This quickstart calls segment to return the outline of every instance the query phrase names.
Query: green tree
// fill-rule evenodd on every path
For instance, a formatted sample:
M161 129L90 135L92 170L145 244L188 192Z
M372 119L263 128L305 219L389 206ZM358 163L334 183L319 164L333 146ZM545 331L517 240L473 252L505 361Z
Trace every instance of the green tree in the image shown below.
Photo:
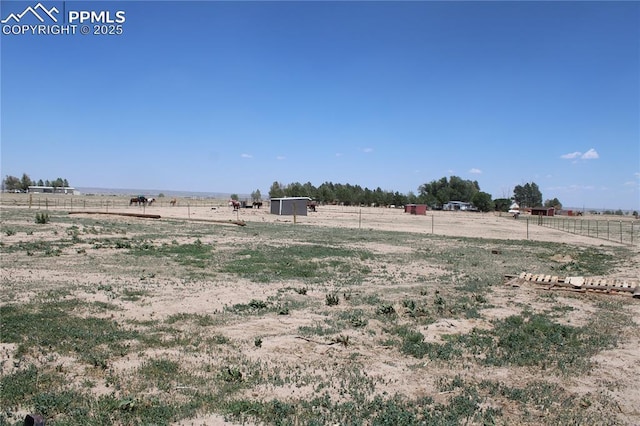
M259 189L257 189L251 193L251 198L253 202L257 202L261 201L262 195L261 197L261 193Z
M562 203L556 198L552 199L554 200L545 200L544 205L544 207L550 208L554 208L557 210L561 210L562 208Z
M493 199L495 210L495 211L506 212L508 212L509 208L513 201L511 199L507 198L498 198L494 200Z
M407 204L407 196L396 191L393 195L393 204L397 206L402 206Z
M30 178L26 173L24 173L21 180L20 187L21 190L26 191L28 190L29 186L34 185L33 181Z
M483 212L488 212L494 210L494 204L492 200L492 196L486 192L478 191L472 197L471 201L476 208Z
M318 188L317 193L317 199L322 203L330 203L334 202L336 198L333 183L329 182L325 182Z
M456 201L471 202L475 194L481 190L477 181L464 180L457 176L451 176L448 180L445 176L439 180L423 184L418 188L421 198L428 204L434 206L441 206L450 201Z
M418 196L417 198L416 194L411 191L407 194L407 203L405 204L415 204L419 203Z
M317 199L317 189L310 183L312 182L308 182L303 185L302 186L302 191L301 196L304 196L309 197L313 199Z
M448 178L444 177L437 181L433 181L421 185L418 189L420 196L425 199L426 203L432 206L441 206L445 203L451 200L450 195Z
M336 185L335 194L337 199L340 203L344 203L346 205L351 205L352 203L352 194L347 185L339 184Z
M295 197L304 196L304 188L302 184L298 182L295 182L290 184L283 187L284 193L285 196L290 197Z
M269 197L272 198L281 198L285 196L285 193L281 183L274 181L270 188L269 193Z
M11 191L20 190L21 188L21 183L20 179L14 176L7 175L3 181L3 184L4 190Z
M514 200L519 204L521 208L526 207L536 207L542 205L542 195L537 185L533 182L522 185L517 185L514 189Z
M239 200L239 198L238 194L234 194L236 193L232 194L231 193L230 197L232 200L237 201Z

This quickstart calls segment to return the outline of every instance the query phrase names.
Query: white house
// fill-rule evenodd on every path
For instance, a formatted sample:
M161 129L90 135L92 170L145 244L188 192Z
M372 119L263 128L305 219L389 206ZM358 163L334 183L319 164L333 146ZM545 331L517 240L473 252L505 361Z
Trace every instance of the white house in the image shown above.
M477 209L472 203L459 201L448 201L450 202L444 204L443 206L443 210L456 211L477 211Z
M26 192L33 193L42 193L69 194L73 195L77 193L76 189L72 187L63 187L43 186L33 185L28 187L28 191Z

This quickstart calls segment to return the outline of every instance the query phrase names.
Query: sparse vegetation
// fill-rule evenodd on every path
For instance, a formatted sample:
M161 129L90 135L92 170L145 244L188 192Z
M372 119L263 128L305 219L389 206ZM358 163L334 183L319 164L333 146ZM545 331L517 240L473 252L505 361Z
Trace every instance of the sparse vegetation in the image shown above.
M45 224L49 222L50 220L48 213L41 212L37 212L35 216L35 223L40 224Z
M590 294L545 292L501 286L503 274L529 270L552 274L606 274L633 261L633 253L625 247L578 246L545 242L455 237L399 232L255 222L246 227L205 227L200 223L174 219L158 224L48 213L53 219L45 227L33 223L33 211L13 208L3 213L2 232L11 237L0 244L4 262L20 273L8 275L1 289L0 327L3 345L0 424L18 425L24 412L40 412L53 424L169 424L212 413L241 424L394 424L625 424L610 390L616 385L594 377L600 367L594 359L638 338L632 318L638 312L635 299ZM577 376L591 384L587 391L578 390L572 383ZM402 387L406 382L420 383L420 390ZM496 369L515 372L495 376ZM500 245L500 256L490 253Z

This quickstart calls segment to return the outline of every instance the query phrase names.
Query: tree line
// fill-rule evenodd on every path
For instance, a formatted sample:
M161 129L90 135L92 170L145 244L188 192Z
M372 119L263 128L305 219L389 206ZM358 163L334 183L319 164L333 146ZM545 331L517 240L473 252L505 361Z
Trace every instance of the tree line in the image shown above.
M433 209L441 209L446 202L457 201L472 203L479 211L508 211L514 200L523 208L528 207L535 207L543 205L541 193L538 186L534 182L516 186L512 197L492 199L490 194L482 191L477 181L465 180L457 176L451 176L432 181L418 186L418 194L411 192L403 194L396 191L384 190L379 187L371 189L357 185L326 182L317 187L309 182L303 184L298 182L284 184L277 181L273 182L269 190L269 198L276 198L300 196L310 198L324 204L333 204L377 206L382 206L416 204L426 204ZM544 202L549 207L562 208L561 203L556 198ZM252 199L257 194L253 192Z
M21 178L15 176L7 175L2 182L2 189L5 191L27 191L30 186L48 186L56 188L59 187L68 187L70 186L67 179L59 178L52 180L44 180L40 179L37 181L31 179L28 174L24 173Z
M459 201L473 204L479 211L507 211L514 200L522 208L543 206L561 209L562 205L557 198L544 201L538 185L534 182L518 185L514 188L512 197L492 199L491 195L482 191L477 181L465 180L457 176L443 178L419 185L417 194L412 192L405 194L396 191L384 190L379 187L372 189L358 185L325 182L317 187L309 182L303 184L298 182L283 184L276 181L270 186L269 197L274 198L301 196L310 198L322 204L332 204L378 206L417 204L425 204L434 209L441 209L448 201ZM2 182L2 189L6 191L27 191L29 186L70 187L67 179L59 178L49 181L40 179L36 182L24 173L21 178L7 175ZM251 194L252 201L260 201L262 195L258 189Z

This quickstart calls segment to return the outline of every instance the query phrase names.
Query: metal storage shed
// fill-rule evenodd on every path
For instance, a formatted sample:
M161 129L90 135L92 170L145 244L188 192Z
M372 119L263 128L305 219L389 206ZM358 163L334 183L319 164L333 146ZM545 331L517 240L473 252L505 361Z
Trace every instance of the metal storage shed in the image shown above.
M307 215L307 203L312 199L308 197L286 197L284 198L272 198L271 200L270 213L278 215Z

